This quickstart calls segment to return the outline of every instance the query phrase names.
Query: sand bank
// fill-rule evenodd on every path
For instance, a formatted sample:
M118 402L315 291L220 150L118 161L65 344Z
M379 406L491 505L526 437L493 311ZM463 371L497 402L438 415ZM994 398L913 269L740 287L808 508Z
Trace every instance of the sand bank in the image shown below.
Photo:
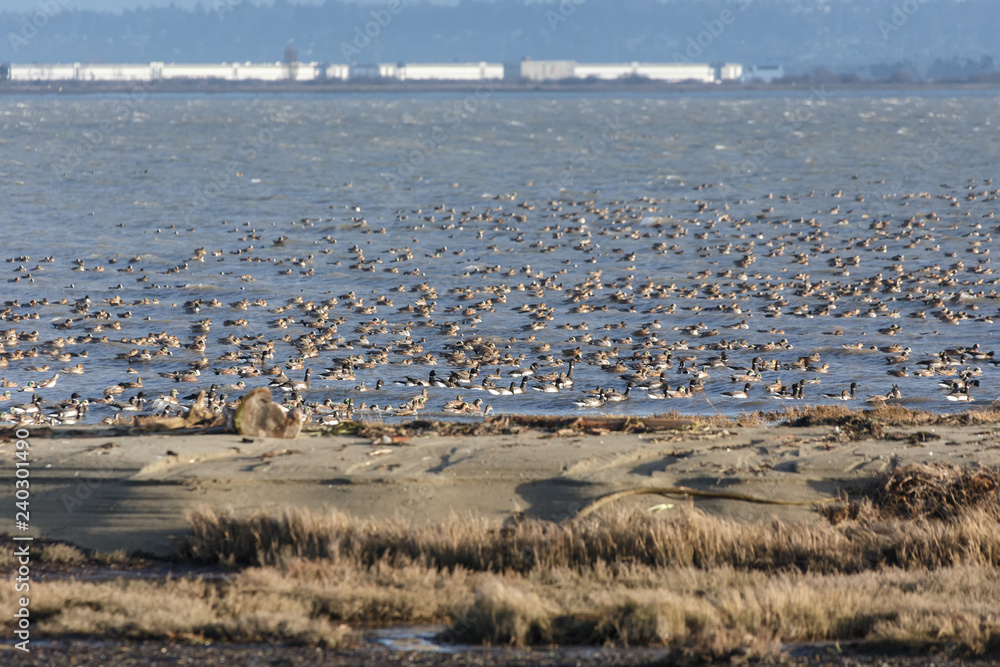
M630 488L676 486L791 501L815 501L858 486L860 482L891 466L932 462L967 467L1000 466L1000 425L888 428L880 439L851 440L831 426L751 428L700 427L651 433L553 433L523 427L519 432L470 437L442 435L432 430L396 439L304 434L293 440L252 439L233 434L203 435L160 434L111 436L98 430L53 430L45 437L32 435L31 520L35 534L103 551L122 549L170 555L188 530L184 512L200 505L243 510L278 510L283 507L334 508L361 517L398 517L417 523L437 521L451 513L477 513L500 523L515 514L559 520L571 517L600 496ZM747 519L818 520L813 507L762 505L715 498L684 499L641 496L620 501L645 505L693 502L706 511ZM0 447L4 470L14 470L14 449L9 440ZM12 506L14 485L11 480L0 489L0 496Z

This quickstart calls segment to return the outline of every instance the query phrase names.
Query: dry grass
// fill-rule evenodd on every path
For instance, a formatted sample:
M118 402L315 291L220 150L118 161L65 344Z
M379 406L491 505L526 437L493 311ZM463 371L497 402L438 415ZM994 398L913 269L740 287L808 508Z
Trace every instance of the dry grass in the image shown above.
M69 567L82 565L89 560L90 556L84 551L72 545L60 542L53 542L37 539L32 543L31 551L35 559L45 565L51 567L67 566ZM0 571L11 571L16 569L18 558L14 553L14 549L1 549L0 554ZM112 556L104 554L102 558L109 558Z
M743 413L736 417L728 417L723 415L701 416L694 418L698 423L708 426L731 428L756 428L772 425L782 425L798 427L821 426L839 426L846 435L855 439L882 437L886 428L896 427L941 426L958 426L1000 423L1000 408L980 408L949 414L941 414L912 409L896 404L886 404L868 408L852 408L839 405L819 405L783 406L781 410ZM663 416L678 419L685 417L674 411Z
M611 511L567 525L532 519L495 529L480 519L454 517L438 525L415 527L396 521L361 521L333 511L321 514L291 508L276 516L261 513L244 516L204 509L190 514L191 532L185 555L195 560L232 566L270 565L289 557L325 559L366 568L376 563L414 563L433 568L526 573L557 568L581 569L639 564L652 567L735 568L745 570L853 573L889 567L936 568L958 565L1000 566L1000 521L995 497L960 510L938 512L948 520L936 520L934 512L909 510L901 517L893 514L889 500L843 505L826 513L832 521L790 525L777 521L767 524L743 523L685 508L666 516L634 511ZM984 472L957 476L949 488L981 488ZM937 503L929 491L925 494L927 506Z
M360 568L340 562L290 559L275 566L246 569L225 580L186 579L88 582L64 580L33 583L32 612L37 636L75 634L93 637L297 643L320 646L349 645L359 636L350 627L404 623L447 623L443 643L485 643L497 645L560 644L667 646L700 660L775 654L781 643L832 640L857 640L877 649L910 650L932 648L960 656L990 655L1000 649L1000 626L994 602L1000 598L1000 577L993 567L964 566L925 570L892 569L848 574L749 571L730 568L651 567L642 565L597 566L589 570L559 568L522 574L439 570L412 563L406 565L382 563ZM14 603L11 587L0 588L0 623L9 631Z
M791 426L837 425L849 434L855 434L860 437L880 437L885 427L950 426L961 426L1000 423L1000 410L990 408L974 409L962 412L942 414L912 409L896 404L885 404L867 409L855 409L837 405L826 405L808 406L801 408L787 408L782 411L783 417L779 423Z
M862 500L842 502L838 505L825 507L820 511L834 524L849 518L855 521L864 520L869 522L890 519L907 519L918 520L923 517L934 519L955 519L960 521L974 512L1000 521L1000 471L985 468L968 470L953 466L930 464L918 464L890 470L880 474L864 486Z
M79 566L87 561L87 556L83 551L72 545L61 543L55 543L44 546L41 552L40 559L44 564L51 565Z
M778 642L854 640L885 648L935 647L966 655L986 655L1000 648L1000 623L990 602L1000 595L1000 578L993 568L950 568L937 571L866 573L852 575L740 572L725 567L708 571L680 568L663 570L639 568L607 578L564 570L544 578L485 575L462 616L451 626L451 635L494 644L573 644L666 645L688 651L706 660L744 653L759 656L774 652Z
M342 627L314 609L312 597L260 587L242 581L224 582L201 579L170 579L159 581L118 579L92 582L65 580L32 582L31 597L32 631L42 635L79 635L93 637L104 635L114 639L177 639L194 641L211 640L242 642L274 641L322 646L337 646L352 639L350 628ZM10 589L0 592L0 606L9 618L13 612L16 597Z
M477 517L456 517L437 526L414 527L401 521L358 520L341 514L289 510L275 517L259 514L246 517L204 509L192 514L187 558L242 567L225 577L97 581L53 580L32 582L33 629L41 635L75 634L111 637L297 643L321 646L345 645L357 640L356 627L400 623L448 623L442 642L506 645L563 644L669 646L677 656L697 660L774 657L784 642L851 640L875 650L940 652L953 656L987 656L1000 652L1000 502L1000 475L993 471L916 466L884 474L867 487L868 497L827 513L830 522L745 524L687 509L654 515L633 510L613 510L565 526L533 519L498 528ZM65 545L47 545L41 559L53 563L93 563L91 557ZM10 631L15 598L13 586L0 587L0 625Z

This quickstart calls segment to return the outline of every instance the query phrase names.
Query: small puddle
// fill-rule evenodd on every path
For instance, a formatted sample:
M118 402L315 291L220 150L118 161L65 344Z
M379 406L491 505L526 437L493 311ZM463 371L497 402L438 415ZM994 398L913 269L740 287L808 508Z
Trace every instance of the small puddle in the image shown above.
M439 625L399 626L370 630L365 633L368 640L391 651L436 653L454 655L510 655L515 654L525 657L542 654L548 659L555 657L563 662L585 664L605 664L625 661L629 664L664 660L671 655L670 651L661 647L652 648L646 647L617 648L598 646L579 646L575 645L561 646L527 647L516 649L504 646L441 643L435 638L447 632L449 626Z
M445 653L456 653L474 650L482 647L458 645L447 645L436 643L435 638L448 628L443 625L432 625L430 626L404 626L374 629L366 633L368 638L372 641L391 650L398 651L411 651Z

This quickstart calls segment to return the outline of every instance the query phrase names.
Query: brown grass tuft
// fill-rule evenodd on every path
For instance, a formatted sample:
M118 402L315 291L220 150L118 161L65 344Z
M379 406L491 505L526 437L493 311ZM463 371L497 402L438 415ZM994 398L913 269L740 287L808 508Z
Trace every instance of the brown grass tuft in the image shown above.
M201 509L190 516L192 531L186 551L188 558L231 566L277 564L290 557L321 558L357 567L414 563L431 568L528 573L562 567L570 568L617 567L632 563L655 567L732 567L745 570L788 570L855 573L884 567L933 568L961 564L1000 565L1000 523L995 501L946 512L944 521L919 513L899 516L867 501L826 513L832 522L747 524L685 508L667 516L614 509L567 525L531 519L498 529L480 520L456 517L434 526L412 527L397 521L362 521L334 512L320 514L290 509L275 517L257 513L246 517ZM968 482L949 488L953 502L959 500L957 489L984 488L986 481ZM936 503L928 492L927 503Z
M970 470L957 467L938 465L912 465L882 474L874 482L871 497L873 504L887 515L914 518L924 516L942 519L950 518L963 513L970 508L981 508L994 511L1000 507L1000 472L989 469Z
M890 519L919 519L924 518L960 521L975 511L995 520L1000 519L1000 471L984 468L973 470L937 464L915 464L883 472L874 478L863 491L865 497L859 501L844 502L821 510L834 524L846 519L859 520L862 516L868 522Z
M32 553L37 555L36 566L38 563L47 568L61 568L78 566L95 559L112 559L116 557L111 554L100 554L83 550L71 544L38 538L33 541ZM12 549L2 549L0 553L0 569L11 570L16 570L19 560Z
M837 404L823 404L785 405L779 410L742 413L734 418L720 414L689 417L674 410L659 416L676 420L691 419L699 425L720 428L756 428L772 425L784 425L796 427L825 426L839 426L844 434L853 439L861 439L882 437L886 428L895 427L940 426L958 426L1000 423L1000 407L978 408L951 414L941 414L907 408L901 405L889 403L868 408L852 408Z
M508 645L557 644L669 646L675 656L704 661L772 657L782 643L851 640L884 650L942 650L956 656L983 656L1000 648L1000 626L994 602L1000 598L1000 537L994 473L922 468L899 471L880 480L882 491L839 522L744 524L689 509L657 514L618 509L565 525L531 519L499 528L480 518L456 517L437 526L414 527L399 521L362 521L339 514L288 510L277 517L258 514L246 517L204 509L193 514L188 556L227 564L266 563L216 578L84 582L64 579L32 582L32 615L40 635L105 634L115 637L343 645L357 638L349 626L397 623L449 623L444 642ZM0 589L0 625L10 629L15 596L10 587ZM924 510L944 503L952 508L931 519Z
M68 579L32 583L31 605L34 630L43 635L54 636L61 635L104 636L127 639L185 639L193 641L212 640L236 642L275 642L333 647L354 640L350 628L336 623L327 616L315 612L308 596L257 588L244 581L227 582L198 579L172 579L153 581L121 579L111 581L87 582ZM0 593L0 608L13 608L15 597L9 593Z
M1000 579L993 568L948 568L932 572L891 570L848 575L836 574L738 572L728 567L708 570L636 568L624 570L608 581L598 574L556 570L543 577L488 576L486 583L477 589L476 600L454 621L446 637L505 644L541 643L646 646L669 646L701 662L738 656L762 657L776 654L780 642L856 641L885 650L927 649L948 650L954 655L985 655L998 644L1000 625L988 602L1000 589Z
M551 643L554 638L552 624L559 610L553 604L544 600L535 592L506 582L496 577L489 577L476 589L473 605L464 615L471 637L482 643L497 645L513 645L520 646Z
M868 409L856 409L838 405L822 405L785 408L784 417L776 421L792 426L805 426L834 425L839 426L847 433L856 437L881 437L884 427L944 426L957 426L1000 423L1000 410L985 408L950 414L942 414L912 409L896 404L884 404Z
M63 543L51 543L43 546L40 556L41 562L47 565L60 565L77 566L82 564L87 561L87 557L85 553L75 546Z

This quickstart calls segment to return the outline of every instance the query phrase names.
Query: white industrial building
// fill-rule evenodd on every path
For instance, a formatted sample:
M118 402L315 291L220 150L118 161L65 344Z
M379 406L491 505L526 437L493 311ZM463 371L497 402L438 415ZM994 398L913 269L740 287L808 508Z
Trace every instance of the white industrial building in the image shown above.
M565 60L537 60L526 59L518 63L509 64L505 73L505 78L512 79L525 79L531 81L549 81L573 78L576 65L575 61Z
M150 65L126 64L87 64L78 66L77 79L84 81L105 81L109 80L126 81L140 81L149 80L150 72Z
M502 79L504 74L504 66L498 63L477 62L479 63L446 63L442 64L430 63L413 63L400 65L396 70L396 78L401 81L434 80L459 80L463 81L497 79Z
M153 66L159 66L158 78L167 79L211 79L233 81L275 81L292 80L307 81L316 79L318 63L294 63L290 65L278 62L272 63L248 63L194 64L152 63ZM158 73L154 69L153 76Z
M504 66L498 63L477 62L479 63L381 63L375 66L358 66L354 79L376 78L375 69L377 67L377 78L396 81L478 81L492 79L502 79L504 75Z
M321 65L320 70L321 76L318 78L324 78L330 80L340 80L345 81L349 79L350 73L350 66L342 64L336 65L327 65L324 71Z
M583 79L592 78L607 80L614 80L634 76L632 64L602 64L576 63L574 69L574 77Z
M222 63L218 64L185 64L163 63L158 62L151 64L153 68L151 74L152 79L195 79L234 80L238 70L235 64Z
M568 60L525 60L518 63L467 62L463 63L382 63L367 65L304 63L168 63L155 61L145 64L12 64L7 68L0 68L0 73L15 81L42 81L121 82L167 80L206 81L337 81L377 79L395 81L447 81L522 80L535 82L590 79L613 81L640 78L665 82L696 81L706 83L730 80L772 80L785 75L782 67L756 67L745 70L740 64L728 63L717 66L695 63L579 63Z
M743 65L736 63L724 63L719 67L718 78L722 81L740 81L743 76Z
M705 83L713 83L716 79L716 74L714 68L707 64L689 63L633 63L633 71L631 76L641 77L659 81L673 82L694 81Z
M399 76L399 70L403 65L391 64L378 64L375 66L377 69L377 78L382 79L398 80ZM373 74L371 72L371 68L367 68L365 73L361 74L363 68L357 68L360 75L364 78L373 78Z
M9 79L16 81L56 81L75 80L79 79L80 64L35 64L31 65L19 64L11 64L9 70Z
M644 78L652 80L668 82L697 81L710 84L718 80L715 68L709 64L691 63L582 63L564 60L554 61L525 59L519 63L508 65L507 79L519 78L531 81L550 81L572 79L618 80L632 78ZM519 68L519 77L514 76L512 70L516 72Z
M783 66L760 66L754 65L743 70L742 79L745 82L752 82L757 81L770 83L785 76L785 72Z
M169 80L281 81L289 80L302 81L312 81L323 76L324 68L317 63L239 63L185 64L153 62L146 64L41 64L37 65L11 64L9 78L16 81L92 81L115 82ZM325 68L326 78L347 79L347 65L336 65Z

